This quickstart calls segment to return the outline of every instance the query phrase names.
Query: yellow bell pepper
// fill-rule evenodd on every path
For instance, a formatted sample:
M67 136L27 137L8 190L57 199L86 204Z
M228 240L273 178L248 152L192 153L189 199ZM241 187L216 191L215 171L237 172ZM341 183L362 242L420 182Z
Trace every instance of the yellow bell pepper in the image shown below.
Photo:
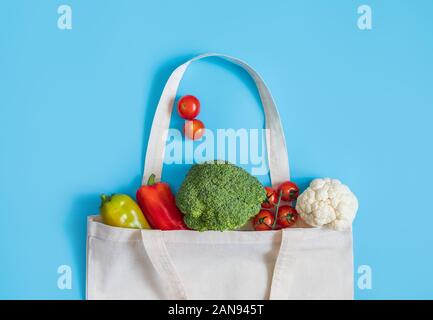
M129 196L124 194L114 194L110 196L103 194L101 197L100 214L104 223L111 226L129 228L146 229L150 229L150 226L137 203Z

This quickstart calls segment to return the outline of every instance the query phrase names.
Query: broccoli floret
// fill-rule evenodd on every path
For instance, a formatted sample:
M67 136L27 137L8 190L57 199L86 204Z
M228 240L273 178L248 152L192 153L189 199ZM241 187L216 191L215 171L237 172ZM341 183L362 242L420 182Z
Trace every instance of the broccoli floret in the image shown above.
M247 223L249 219L259 212L262 203L266 198L266 194L264 188L258 180L243 169L225 161L217 161L219 160L193 165L191 168L179 190L176 197L176 203L178 207L185 215L184 220L188 227L192 229L201 231L210 230L233 230L239 228Z

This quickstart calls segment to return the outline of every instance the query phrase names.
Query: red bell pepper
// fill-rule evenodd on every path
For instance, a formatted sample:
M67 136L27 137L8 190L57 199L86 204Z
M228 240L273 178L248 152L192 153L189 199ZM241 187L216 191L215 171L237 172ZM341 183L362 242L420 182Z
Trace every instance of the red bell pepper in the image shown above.
M183 219L183 215L177 207L175 202L175 198L168 184L163 182L155 183L155 176L153 173L149 178L147 185L144 185L139 188L136 194L137 201L144 215L153 229L168 230L186 230L188 229L185 224Z

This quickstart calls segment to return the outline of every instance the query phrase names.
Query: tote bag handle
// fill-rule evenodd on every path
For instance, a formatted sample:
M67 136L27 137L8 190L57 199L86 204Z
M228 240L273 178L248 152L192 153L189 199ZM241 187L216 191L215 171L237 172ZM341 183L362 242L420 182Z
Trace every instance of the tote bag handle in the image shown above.
M170 120L178 88L181 80L185 72L190 64L195 61L210 57L218 57L239 66L249 74L255 83L259 93L265 116L265 127L270 132L266 136L266 141L269 169L271 182L273 186L277 186L282 182L290 179L288 156L284 135L280 118L271 94L260 76L254 69L244 62L240 60L226 55L213 53L207 53L196 57L184 63L175 69L169 78L164 88L155 113L150 134L145 160L142 184L146 184L151 174L155 174L156 181L160 181L161 177Z
M163 231L159 230L141 230L142 239L143 245L148 257L156 271L160 277L165 291L169 300L186 300L189 298L183 282L180 277L170 256L164 240ZM287 299L288 291L288 286L290 286L290 280L293 275L290 271L290 266L295 263L296 259L289 247L293 244L289 241L287 228L279 231L281 238L281 242L274 269L270 288L269 297L270 300L282 300Z

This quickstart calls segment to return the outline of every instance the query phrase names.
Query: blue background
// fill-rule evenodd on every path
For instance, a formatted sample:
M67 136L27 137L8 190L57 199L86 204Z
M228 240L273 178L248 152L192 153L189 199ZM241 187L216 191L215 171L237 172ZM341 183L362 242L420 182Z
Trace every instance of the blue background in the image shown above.
M283 121L294 181L305 187L311 178L328 176L338 178L350 186L359 199L360 207L354 226L355 266L369 264L373 271L373 290L356 290L357 299L398 298L433 298L433 231L432 183L433 91L433 2L404 0L264 1L200 1L196 0L114 1L101 0L29 1L8 0L0 3L0 298L36 298L79 299L84 297L86 216L97 212L100 192L126 192L133 195L139 183L153 113L165 81L175 66L198 53L223 52L246 60L261 73L273 93ZM198 95L202 102L201 118L209 128L259 128L263 126L263 117L252 83L236 68L210 61L192 65L178 93ZM357 28L357 7L368 3L373 9L373 31L362 31ZM57 6L69 4L73 11L73 29L65 32L57 28ZM57 287L57 267L63 264L71 265L73 272L73 289L61 291ZM177 189L182 177L174 177L175 167L164 170L164 178Z

